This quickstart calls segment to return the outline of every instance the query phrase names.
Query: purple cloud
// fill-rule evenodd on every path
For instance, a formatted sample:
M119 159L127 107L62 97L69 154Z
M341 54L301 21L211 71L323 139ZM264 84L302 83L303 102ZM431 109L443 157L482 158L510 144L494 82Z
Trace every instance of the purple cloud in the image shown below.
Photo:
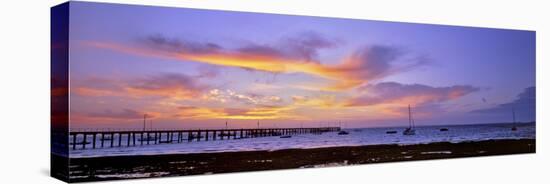
M347 106L368 106L389 103L399 103L415 105L424 105L456 99L479 90L479 88L468 85L456 85L448 87L435 87L419 84L402 84L394 82L384 82L382 83L365 85L357 89L367 93L348 101Z
M206 42L204 43L178 39L174 39L168 38L160 34L157 34L146 37L142 40L145 44L156 49L160 49L173 52L191 53L202 54L206 54L215 53L223 49L218 45L214 43Z

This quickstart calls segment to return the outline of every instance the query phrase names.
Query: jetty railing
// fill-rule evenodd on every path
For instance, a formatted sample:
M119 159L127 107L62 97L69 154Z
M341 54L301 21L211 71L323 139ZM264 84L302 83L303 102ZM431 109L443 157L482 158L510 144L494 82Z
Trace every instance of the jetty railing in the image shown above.
M341 127L317 127L315 128L267 128L245 129L223 129L169 130L124 130L102 131L73 131L69 132L69 145L73 150L80 149L93 149L109 147L123 147L163 144L177 143L197 141L210 141L236 139L255 138L260 137L277 136L312 133L313 134L320 134L326 132L340 131Z

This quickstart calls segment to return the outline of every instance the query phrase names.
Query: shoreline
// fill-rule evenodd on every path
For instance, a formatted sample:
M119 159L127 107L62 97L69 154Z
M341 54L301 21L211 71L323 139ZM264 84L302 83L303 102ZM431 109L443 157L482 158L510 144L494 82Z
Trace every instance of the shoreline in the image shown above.
M270 151L254 151L232 152L171 154L153 155L135 155L75 158L69 158L70 179L65 181L75 182L157 177L166 176L179 176L222 173L300 168L312 168L351 165L389 162L468 157L528 153L536 153L536 139L503 139L501 140L470 141L455 143L446 142L406 145L391 144L356 146L331 147L300 149L286 149ZM60 156L52 155L52 160L63 160Z
M421 145L439 143L449 143L453 144L466 143L471 143L488 141L513 140L527 140L532 138L519 138L515 139L505 138L499 138L501 139L479 140L475 140L453 141L429 142L415 143L397 143L379 144L357 145L335 146L307 147L309 148L288 148L265 150L237 150L221 151L223 150L217 151L194 152L172 153L166 153L154 154L150 153L140 154L116 155L105 155L83 156L69 157L69 159L78 159L97 158L120 157L128 157L151 156L162 156L179 155L202 154L228 153L253 152L269 152L291 150L308 150L312 149L335 148L351 148L355 147L378 146L406 146Z

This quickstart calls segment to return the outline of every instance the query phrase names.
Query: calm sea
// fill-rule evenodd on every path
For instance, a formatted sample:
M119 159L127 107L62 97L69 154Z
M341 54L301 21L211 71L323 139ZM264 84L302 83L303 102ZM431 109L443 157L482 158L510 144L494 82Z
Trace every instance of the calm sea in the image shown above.
M312 148L342 146L377 145L378 144L416 144L436 142L452 142L477 141L495 139L517 139L528 138L535 139L536 132L535 123L523 123L518 125L518 131L511 131L512 124L491 124L469 125L433 126L416 127L416 135L406 136L402 134L404 127L386 128L375 128L345 129L350 133L347 135L338 135L337 132L328 132L321 134L304 134L294 135L290 138L281 138L277 136L269 137L253 138L229 140L187 142L168 144L149 145L130 147L119 147L95 149L77 150L70 150L70 157L93 157L127 155L147 155L168 154L191 153L226 152L260 150L275 150L297 148ZM386 131L398 131L394 134L387 134ZM440 128L448 128L448 131L440 131Z

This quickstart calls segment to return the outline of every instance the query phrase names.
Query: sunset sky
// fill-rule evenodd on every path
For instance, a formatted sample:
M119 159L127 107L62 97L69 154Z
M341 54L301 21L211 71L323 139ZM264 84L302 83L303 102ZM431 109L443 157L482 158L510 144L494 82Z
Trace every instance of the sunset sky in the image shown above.
M407 126L407 105L411 105L416 122L421 125L511 122L513 108L519 121L535 121L535 32L524 31L343 19L174 8L72 2L70 18L70 128L142 128L144 113L153 121L153 128L223 128L227 120L230 128L256 128L258 120L261 127L297 127L338 126L340 121L344 127Z

